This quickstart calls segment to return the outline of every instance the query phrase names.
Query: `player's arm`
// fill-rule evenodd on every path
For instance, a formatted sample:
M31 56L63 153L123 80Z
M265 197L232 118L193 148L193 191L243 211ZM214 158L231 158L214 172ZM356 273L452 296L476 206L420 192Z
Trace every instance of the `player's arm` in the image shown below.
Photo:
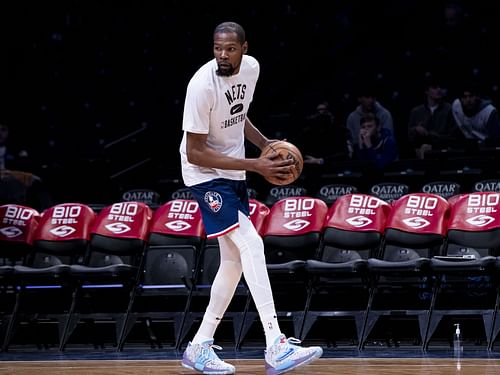
M253 124L248 117L245 121L245 125L244 130L245 134L245 138L261 150L266 146L274 141L269 139L262 134Z
M249 158L241 159L227 156L208 146L207 141L207 135L188 132L186 134L187 139L186 146L187 157L189 162L202 167L211 168L235 170L243 170L255 172L267 177L278 177L287 176L290 172L292 160L274 160L271 158Z

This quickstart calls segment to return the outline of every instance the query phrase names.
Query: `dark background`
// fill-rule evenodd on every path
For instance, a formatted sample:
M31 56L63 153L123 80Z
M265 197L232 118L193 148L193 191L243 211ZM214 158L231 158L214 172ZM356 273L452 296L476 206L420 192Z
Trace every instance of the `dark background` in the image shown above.
M212 31L218 23L229 20L240 22L247 32L249 51L261 63L261 74L250 115L255 124L269 137L285 137L299 127L320 100L329 100L338 121L343 122L356 105L355 90L366 82L377 82L379 101L392 112L402 158L412 157L405 146L409 109L423 101L422 81L427 74L439 75L446 82L449 101L453 100L455 87L466 77L473 76L481 85L484 94L498 106L499 65L498 22L500 6L490 1L462 1L463 20L456 29L446 24L443 13L446 1L273 1L251 4L151 0L122 2L115 1L5 2L0 5L1 43L1 82L0 121L10 126L13 141L28 148L32 159L34 172L41 177L54 202L73 200L104 203L118 199L125 189L154 188L165 200L171 190L181 187L178 152L185 88L194 71L212 57ZM131 133L135 133L121 142L113 142Z

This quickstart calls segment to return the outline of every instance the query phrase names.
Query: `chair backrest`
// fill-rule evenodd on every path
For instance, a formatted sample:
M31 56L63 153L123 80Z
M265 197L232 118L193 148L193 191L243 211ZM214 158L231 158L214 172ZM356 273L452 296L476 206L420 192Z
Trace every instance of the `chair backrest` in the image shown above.
M90 240L90 231L94 222L96 215L90 207L84 204L76 203L64 203L53 206L44 211L34 236L34 243L36 250L33 264L36 265L38 260L44 258L47 253L58 257L56 258L64 263L72 263L79 257L83 256ZM46 260L42 263L47 263Z
M249 202L250 214L250 218L258 233L262 235L264 228L265 221L269 214L270 210L265 204L255 199L250 199Z
M0 258L7 259L20 259L28 254L32 249L33 239L40 217L40 213L35 209L21 205L15 204L0 205Z
M165 203L156 210L153 217L149 231L149 245L169 245L174 243L199 245L205 236L205 231L198 203L194 200L186 199L175 199Z
M182 279L194 279L198 260L206 235L198 203L191 199L174 199L160 206L155 212L150 226L149 243L145 256L143 284L148 285L166 285L181 284Z
M107 254L104 258L106 264L111 263L124 261L124 258L116 259L125 255L136 256L144 247L147 242L149 231L149 227L152 216L152 210L145 203L139 202L119 202L108 206L100 212L94 222L93 228L91 231L90 250L91 254L99 253L103 254ZM100 266L105 265L100 261L102 254L96 258L92 256L86 262L93 266ZM115 257L111 257L108 255L115 255Z
M449 244L454 244L466 247L492 249L496 251L500 250L500 193L490 192L477 192L460 195L451 205L450 216L447 228L447 236Z
M446 199L437 194L417 193L410 193L393 202L391 211L386 221L385 238L386 244L392 244L405 247L414 248L421 248L441 246L446 236L446 231L449 214L449 205Z
M378 247L383 236L387 217L391 210L391 205L383 200L373 196L364 194L350 194L339 197L337 200L330 208L325 219L323 240L325 244L345 249L370 249Z
M275 203L271 208L263 233L263 238L266 249L266 258L268 263L280 263L295 259L305 260L312 257L319 246L323 225L328 209L327 203L319 199L305 196L299 197L291 197L283 199Z

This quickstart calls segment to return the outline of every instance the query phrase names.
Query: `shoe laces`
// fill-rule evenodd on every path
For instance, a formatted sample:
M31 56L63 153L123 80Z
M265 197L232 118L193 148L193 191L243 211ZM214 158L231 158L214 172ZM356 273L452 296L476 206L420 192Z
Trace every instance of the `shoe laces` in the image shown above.
M213 349L222 350L222 347L217 345L212 344L210 345L202 345L202 347L201 356L203 360L203 364L210 360L219 360L220 362L220 358L217 355Z

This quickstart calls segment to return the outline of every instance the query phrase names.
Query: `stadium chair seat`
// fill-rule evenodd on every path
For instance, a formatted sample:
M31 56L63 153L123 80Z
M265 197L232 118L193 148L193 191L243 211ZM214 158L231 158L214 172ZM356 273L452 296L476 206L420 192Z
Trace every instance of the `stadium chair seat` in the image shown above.
M18 295L17 289L13 277L14 269L15 265L26 264L28 256L33 250L33 240L40 216L39 212L32 208L16 204L8 204L0 206L0 325L0 338L2 341L2 348L6 348L9 338L6 333L11 330L14 323L13 316L15 313L14 309Z
M481 316L484 326L484 335L477 336L487 343L487 347L491 348L492 333L496 302L498 295L495 267L496 258L500 253L500 194L492 192L478 192L461 195L451 201L450 219L447 228L447 241L441 257L433 257L431 261L431 268L435 278L432 302L430 309L430 320L424 349L428 347L433 334L444 316L450 316L455 318L467 316Z
M404 334L408 327L404 324L405 330L397 330L397 323L407 322L409 317L418 317L418 328L419 334L409 338L413 345L421 345L424 340L428 322L428 309L430 305L431 283L432 277L430 270L431 256L439 254L444 243L449 212L449 204L445 199L436 194L410 193L393 202L391 211L387 219L380 253L376 257L368 258L368 269L371 283L369 300L363 333L359 348L364 349L368 339L372 333L380 317L393 322L395 328L391 337L390 331L382 333L388 345L392 345L392 340L397 346L400 339L407 339L399 336Z
M350 194L339 197L330 208L324 223L323 234L320 250L315 258L306 260L305 268L310 277L307 303L305 310L305 319L300 338L304 340L315 321L320 317L348 319L354 319L357 345L361 337L368 299L367 259L377 254L382 240L387 216L391 209L390 205L381 199L366 194Z
M188 314L192 295L196 285L198 274L200 253L205 240L205 232L198 204L195 200L175 199L164 204L155 211L149 231L149 241L144 258L144 265L140 282L136 288L136 299L126 320L124 333L119 341L118 350L122 349L126 339L137 320L141 319L145 322L152 346L161 347L163 339L155 333L154 323L168 320L173 322L174 331L173 347L177 346L185 335L189 324L185 324Z
M328 208L325 202L317 198L302 196L285 198L275 203L271 208L262 233L264 243L267 267L271 282L277 313L279 317L292 319L294 335L299 337L304 315L304 308L306 300L307 284L304 269L306 260L314 257L319 248L323 224ZM251 315L246 318L245 327L248 327L255 315ZM293 298L290 298L290 290L294 291Z
M69 275L73 282L77 283L69 316L65 339L61 344L61 350L65 347L78 327L78 323L84 322L86 328L79 331L85 335L90 335L88 340L94 340L98 337L104 340L106 336L105 332L106 324L112 322L113 334L112 344L117 345L120 338L123 334L124 324L135 297L149 232L149 227L152 216L152 210L145 204L141 202L119 202L108 206L101 211L96 218L91 233L90 242L82 264L74 264L70 266ZM93 341L94 346L104 346L104 342ZM100 329L100 335L92 334L95 329Z
M12 328L8 335L12 338L15 329L21 321L28 321L32 329L41 328L41 322L47 323L53 321L57 322L58 333L57 337L59 345L64 339L66 325L74 291L74 287L67 276L71 265L81 263L89 242L91 227L96 216L90 207L79 203L62 203L49 208L43 212L33 238L33 250L25 263L14 266L13 276L18 292ZM48 345L49 337L41 338L48 334L35 335L41 344ZM6 340L6 346L10 343Z

